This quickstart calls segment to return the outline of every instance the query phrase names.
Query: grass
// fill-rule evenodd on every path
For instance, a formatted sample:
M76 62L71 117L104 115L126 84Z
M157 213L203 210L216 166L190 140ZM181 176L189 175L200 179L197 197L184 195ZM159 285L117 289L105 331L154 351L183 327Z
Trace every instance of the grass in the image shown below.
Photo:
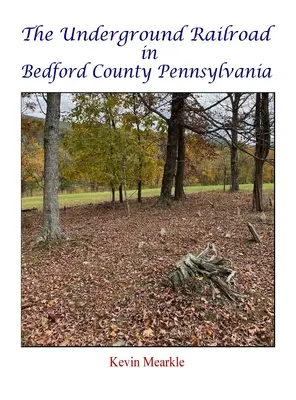
M98 203L111 200L111 192L98 192L96 193L86 193L64 194L59 194L59 203L60 207L80 205L92 203ZM41 209L43 204L43 200L42 196L35 196L33 197L26 197L22 198L22 209L32 208L37 207L35 208ZM223 190L223 185L216 185L214 186L189 186L185 188L185 193L193 193L202 191ZM159 196L160 192L160 188L155 188L151 189L142 189L142 197L150 197ZM252 190L253 186L252 184L243 184L239 186L241 190ZM137 190L128 190L128 194L129 198L137 198ZM264 190L274 190L274 184L267 183L269 184L264 184ZM227 186L225 190L229 190L229 186Z

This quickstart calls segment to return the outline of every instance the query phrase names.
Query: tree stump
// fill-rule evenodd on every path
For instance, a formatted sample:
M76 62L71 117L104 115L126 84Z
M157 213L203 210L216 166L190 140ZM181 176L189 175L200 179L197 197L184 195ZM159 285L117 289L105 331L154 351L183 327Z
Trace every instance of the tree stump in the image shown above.
M215 298L215 287L225 296L232 301L238 301L245 296L236 291L231 284L235 275L235 271L231 268L232 264L231 260L224 258L217 258L218 252L214 244L208 244L205 250L200 253L201 254L196 255L189 253L176 263L177 268L170 275L170 280L174 290L176 290L184 285L191 279L197 277L203 277L204 281L209 284L212 294L213 301Z
M248 222L247 225L252 235L255 242L257 243L261 243L261 240L255 228L252 224Z

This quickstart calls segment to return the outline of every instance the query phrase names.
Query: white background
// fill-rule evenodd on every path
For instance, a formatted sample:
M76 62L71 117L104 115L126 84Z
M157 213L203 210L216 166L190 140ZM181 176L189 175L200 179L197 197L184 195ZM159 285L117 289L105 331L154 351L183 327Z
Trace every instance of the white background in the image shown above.
M295 52L295 28L291 1L224 1L214 0L204 3L196 1L111 1L107 3L91 1L49 1L11 2L1 6L1 157L1 192L0 219L1 235L0 250L1 285L0 318L2 382L0 389L3 399L43 400L52 399L177 399L181 398L234 399L295 399L295 362L293 356L295 352L295 259L294 255L295 219L294 173L295 169L295 65L292 59ZM65 92L86 91L179 91L195 92L222 91L276 91L276 348L187 348L183 349L141 348L61 348L20 348L20 91L61 91ZM212 29L232 24L239 29L267 29L272 23L276 25L269 43L242 43L230 45L222 42L199 45L195 42L179 45L165 42L156 46L159 50L159 60L152 63L170 63L180 67L219 64L224 61L245 66L262 64L272 65L273 78L264 80L221 80L210 86L203 80L152 80L145 86L137 80L60 80L50 85L44 80L21 80L21 66L27 63L46 66L54 61L62 61L70 65L90 61L116 66L141 64L140 52L144 44L134 42L120 49L113 43L104 42L103 48L99 43L67 43L57 39L49 43L24 42L21 32L24 27L37 24L57 32L64 26L75 26L79 29L93 30L102 23L109 30L179 29L186 24ZM109 358L113 354L123 358L149 356L164 357L177 355L185 360L186 367L175 369L131 368L119 369L109 368Z

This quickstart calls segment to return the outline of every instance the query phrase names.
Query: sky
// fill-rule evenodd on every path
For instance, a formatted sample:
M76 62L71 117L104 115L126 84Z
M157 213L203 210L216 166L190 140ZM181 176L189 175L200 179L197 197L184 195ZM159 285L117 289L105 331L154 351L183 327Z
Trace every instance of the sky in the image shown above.
M31 111L29 110L24 113L27 115L29 115L41 118L45 118L44 112L46 111L46 104L42 96L38 94L38 98L40 106L39 106L35 95L34 94L30 101L33 101L38 104L35 111ZM65 113L69 112L73 108L74 104L72 101L72 94L68 93L62 93L61 100L61 112L62 116ZM22 103L29 100L28 98L24 98L23 100L22 98Z
M45 118L46 104L41 94L37 95L34 94L31 98L32 99L26 98L22 99L22 104L27 101L33 101L38 104L37 105L36 109L34 111L30 110L26 110L24 114L40 118ZM67 114L70 110L71 111L74 106L74 104L72 100L73 94L71 93L62 93L61 100L61 115ZM203 102L204 100L207 105L208 100L214 101L213 100L213 94L209 96L208 92L207 94L202 95L203 99ZM38 96L38 102L36 97L36 96ZM38 103L39 100L39 105Z

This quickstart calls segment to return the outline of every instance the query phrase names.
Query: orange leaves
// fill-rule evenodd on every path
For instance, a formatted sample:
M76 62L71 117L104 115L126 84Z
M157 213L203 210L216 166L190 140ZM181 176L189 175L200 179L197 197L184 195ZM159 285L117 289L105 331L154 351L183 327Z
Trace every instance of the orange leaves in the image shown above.
M116 338L117 336L118 328L115 324L111 324L110 327L110 335L112 338Z
M154 332L151 326L153 324L153 320L151 314L148 314L145 310L143 314L143 318L144 324L146 329L142 332L143 337L145 338L149 338L153 336L154 334Z
M125 344L125 340L121 339L124 337L124 334L116 324L112 323L109 328L109 335L111 338L111 342L113 346L124 346Z
M117 325L113 324L112 325L111 323L110 328L112 331L117 331L118 329Z
M21 124L21 155L22 177L22 182L29 184L31 188L38 186L40 190L43 177L44 154L43 145L42 147L43 138L44 120L40 119L35 119L32 117L22 117Z
M146 328L150 328L150 327L152 323L152 318L150 314L147 314L144 310L143 320Z
M213 331L209 326L205 326L203 329L206 334L212 337L213 335Z
M191 342L192 346L198 346L199 344L197 339L195 335L192 335L191 338Z

